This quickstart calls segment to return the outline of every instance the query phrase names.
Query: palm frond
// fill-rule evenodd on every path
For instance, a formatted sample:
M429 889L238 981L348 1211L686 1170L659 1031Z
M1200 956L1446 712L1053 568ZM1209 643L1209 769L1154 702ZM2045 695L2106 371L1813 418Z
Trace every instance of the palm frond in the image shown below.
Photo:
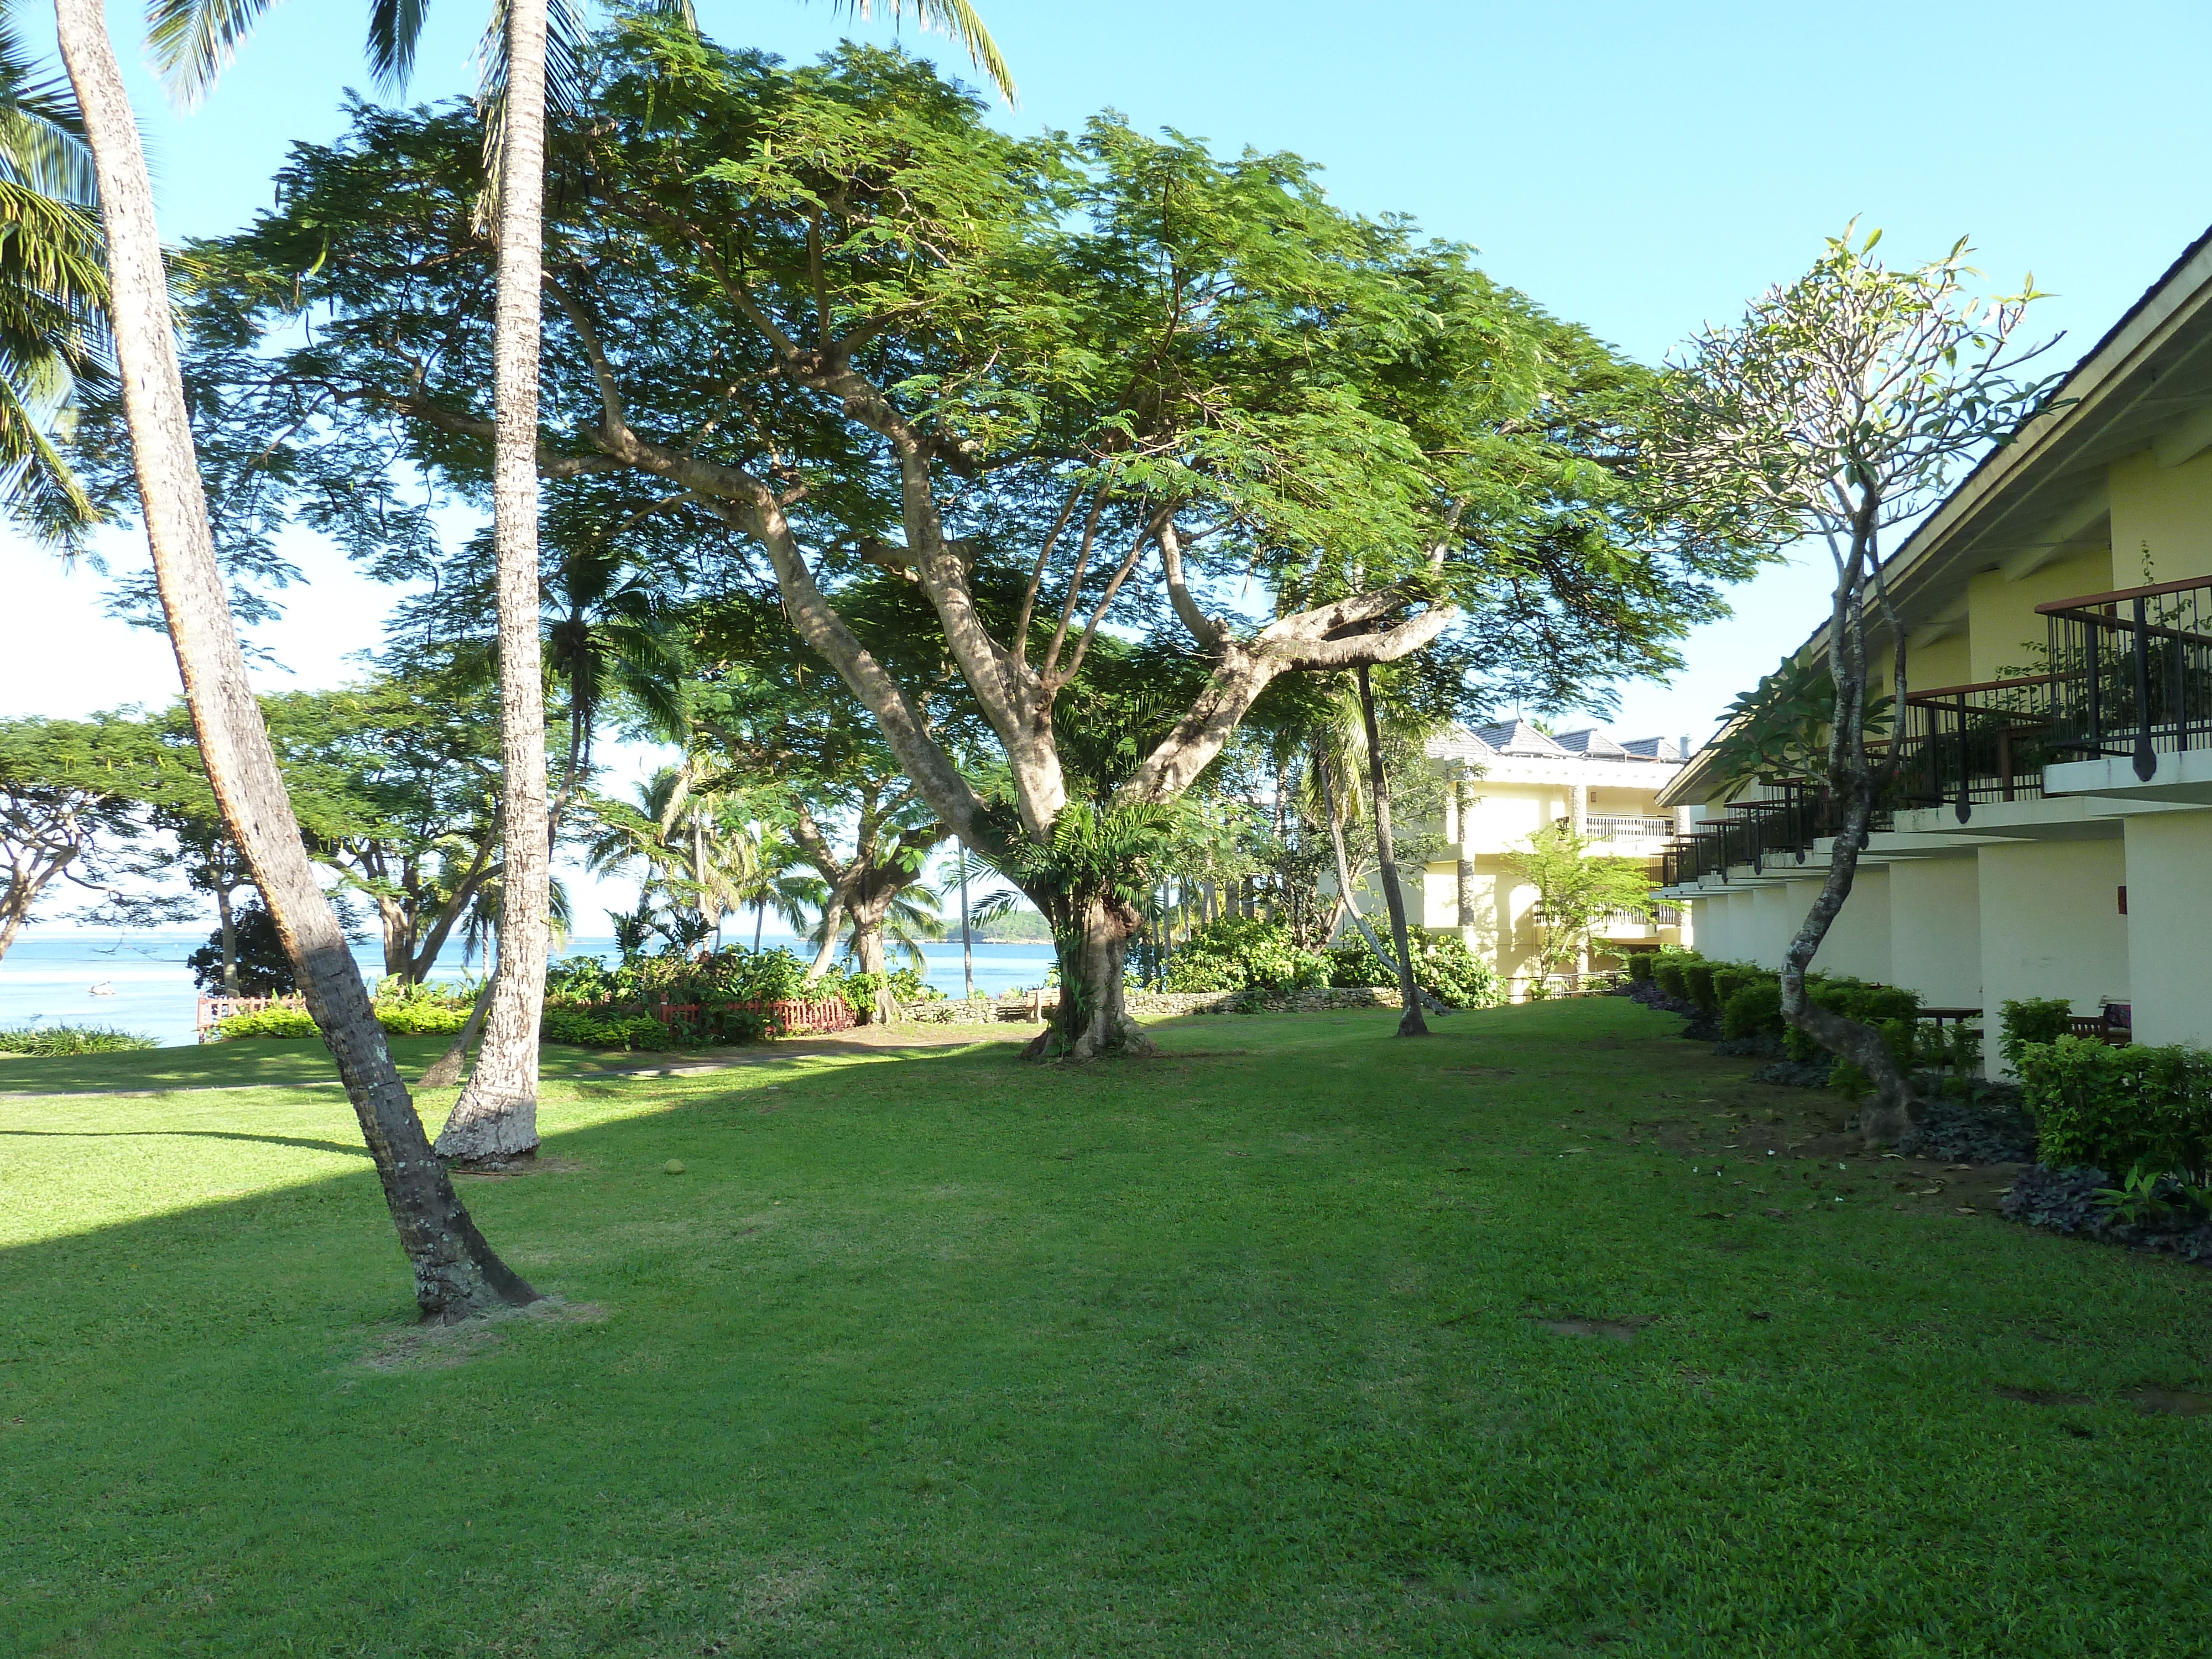
M148 15L148 47L150 58L175 101L190 108L208 93L272 0L150 0Z
M878 6L888 11L896 25L911 6L918 25L925 30L935 29L958 40L977 68L989 77L1010 106L1018 104L1018 94L1008 67L981 17L968 0L842 0L860 19L868 20Z

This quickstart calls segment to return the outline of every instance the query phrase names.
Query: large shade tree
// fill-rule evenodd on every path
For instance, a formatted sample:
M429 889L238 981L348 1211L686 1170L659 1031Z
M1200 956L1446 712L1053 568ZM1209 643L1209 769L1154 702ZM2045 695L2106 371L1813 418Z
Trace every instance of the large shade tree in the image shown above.
M551 836L540 667L538 501L536 453L539 424L543 223L549 102L574 117L581 7L568 0L496 0L483 57L484 176L477 195L475 224L490 226L495 270L489 380L494 427L489 493L496 546L505 850L499 964L489 994L484 1049L438 1143L441 1156L477 1161L534 1151L538 1033L546 974ZM210 86L270 0L152 0L149 45L174 89L191 99ZM379 81L398 88L408 81L428 9L422 0L371 0L367 21L367 53ZM1012 86L995 46L966 0L886 0L895 17L911 5L922 23L953 32L1011 97ZM633 0L632 10L656 13L682 34L696 29L692 0ZM864 15L869 0L848 0Z
M896 54L854 50L797 70L638 21L608 37L590 70L589 119L559 152L546 258L552 353L538 466L547 489L616 518L652 509L721 551L720 580L770 596L858 700L939 822L1013 876L1055 927L1064 996L1041 1050L1084 1055L1141 1041L1121 1004L1121 957L1171 811L1274 681L1444 651L1465 682L1552 702L1674 662L1671 644L1748 561L1734 541L1660 512L1644 486L1642 437L1652 377L1474 270L1465 249L1337 210L1295 157L1216 158L1195 143L1097 120L1079 137L1012 140L984 126L979 104ZM362 444L396 432L426 466L481 476L492 436L485 259L468 234L471 114L363 111L343 143L296 152L271 210L243 234L192 250L206 373L234 386L226 413L241 434L313 404L319 426L284 441ZM1068 716L1110 640L1149 658L1158 694L1118 727L1112 772L1070 765ZM911 587L931 647L901 662L869 646L843 601L886 572ZM932 728L924 693L956 680L992 736L994 753L964 757ZM311 342L285 343L302 315L316 319Z

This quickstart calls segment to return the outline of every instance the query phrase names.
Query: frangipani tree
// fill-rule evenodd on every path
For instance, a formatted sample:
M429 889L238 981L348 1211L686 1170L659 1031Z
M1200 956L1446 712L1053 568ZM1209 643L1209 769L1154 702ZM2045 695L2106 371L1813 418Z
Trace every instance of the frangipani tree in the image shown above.
M1777 544L1813 535L1827 547L1835 578L1824 641L1830 687L1808 686L1805 664L1774 680L1775 694L1826 713L1823 776L1841 820L1821 890L1785 954L1781 975L1784 1018L1835 1054L1855 1062L1876 1085L1861 1127L1870 1138L1891 1139L1911 1127L1911 1079L1875 1030L1812 1003L1805 990L1806 972L1850 892L1875 809L1895 767L1895 748L1875 754L1868 739L1890 708L1902 708L1908 690L1906 641L1885 580L1881 538L1932 508L1969 462L2007 439L2044 404L2049 382L2017 377L2048 344L2022 348L2014 338L2036 293L2031 277L2014 295L1973 295L1965 239L1928 264L1893 270L1874 258L1879 230L1855 240L1855 225L1829 242L1809 273L1755 300L1741 323L1698 334L1668 380L1673 410L1663 453L1675 481L1719 514L1738 514L1746 536ZM1769 745L1804 747L1802 709L1762 711ZM1886 638L1891 660L1886 708L1870 672L1870 653Z

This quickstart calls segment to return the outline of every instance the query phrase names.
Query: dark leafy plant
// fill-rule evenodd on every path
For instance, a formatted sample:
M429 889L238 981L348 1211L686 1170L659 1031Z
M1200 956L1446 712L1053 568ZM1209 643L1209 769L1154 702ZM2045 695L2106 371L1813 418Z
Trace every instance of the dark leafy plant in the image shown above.
M1251 987L1281 989L1325 985L1330 981L1330 958L1298 949L1290 924L1261 918L1228 916L1199 927L1170 961L1164 988L1171 992L1238 991Z
M1999 1052L2008 1066L2016 1073L2021 1069L2025 1050L2031 1045L2051 1043L2067 1034L2072 1013L2070 1002L2063 999L2022 999L2001 1003Z

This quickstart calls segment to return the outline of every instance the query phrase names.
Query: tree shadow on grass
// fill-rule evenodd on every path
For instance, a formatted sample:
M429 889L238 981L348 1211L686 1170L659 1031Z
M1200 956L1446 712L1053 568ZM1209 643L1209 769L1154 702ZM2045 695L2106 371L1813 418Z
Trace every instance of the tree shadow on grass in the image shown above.
M331 1152L367 1158L371 1156L365 1146L312 1139L216 1131L125 1131L88 1132L0 1129L0 1136L33 1138L103 1139L114 1138L167 1138L205 1139L255 1143Z

